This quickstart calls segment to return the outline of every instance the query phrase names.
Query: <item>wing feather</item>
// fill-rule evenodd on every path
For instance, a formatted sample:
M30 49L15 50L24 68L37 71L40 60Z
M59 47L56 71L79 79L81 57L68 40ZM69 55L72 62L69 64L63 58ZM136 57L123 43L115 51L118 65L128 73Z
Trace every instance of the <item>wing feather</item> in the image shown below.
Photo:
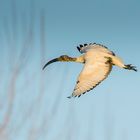
M78 51L81 53L85 53L89 51L90 50L94 50L92 49L96 50L108 53L114 56L115 56L115 53L114 52L109 50L106 46L99 44L95 43L91 43L89 44L83 44L85 45L79 44L81 45L77 46Z
M101 83L104 79L108 76L112 69L112 64L109 60L109 58L107 58L103 55L100 53L95 52L93 56L93 51L92 54L90 54L87 52L85 56L86 60L85 64L83 69L79 75L78 80L77 78L77 83L72 94L72 97L76 97L76 96L80 97L83 94L91 90Z

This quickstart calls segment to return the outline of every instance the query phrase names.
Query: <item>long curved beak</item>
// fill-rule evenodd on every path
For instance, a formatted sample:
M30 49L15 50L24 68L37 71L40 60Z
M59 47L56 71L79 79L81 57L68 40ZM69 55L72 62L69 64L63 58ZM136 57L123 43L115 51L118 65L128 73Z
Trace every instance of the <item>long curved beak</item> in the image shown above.
M47 66L52 63L59 61L60 61L59 58L54 58L56 59L53 59L46 63L42 69L44 70L46 67Z
M63 55L59 57L51 60L44 65L43 69L44 71L45 67L52 63L60 61L63 62L78 62L77 59L78 58L73 58L66 55Z

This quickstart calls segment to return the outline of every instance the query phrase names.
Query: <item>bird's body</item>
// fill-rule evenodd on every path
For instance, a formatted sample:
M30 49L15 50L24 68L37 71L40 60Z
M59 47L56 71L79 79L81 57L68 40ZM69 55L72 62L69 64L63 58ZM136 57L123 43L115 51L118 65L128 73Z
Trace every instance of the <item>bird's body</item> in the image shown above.
M79 97L83 94L90 90L94 88L105 79L107 78L112 69L112 66L115 65L121 68L137 71L135 67L131 65L125 65L122 60L118 57L111 51L106 47L102 45L94 43L93 44L89 44L79 45L81 46L76 48L84 55L82 55L76 58L73 58L66 55L61 56L50 61L43 67L43 69L49 64L58 61L70 61L82 63L84 64L84 66L81 72L78 77L76 85L73 92L71 96L67 97L69 98L78 96Z

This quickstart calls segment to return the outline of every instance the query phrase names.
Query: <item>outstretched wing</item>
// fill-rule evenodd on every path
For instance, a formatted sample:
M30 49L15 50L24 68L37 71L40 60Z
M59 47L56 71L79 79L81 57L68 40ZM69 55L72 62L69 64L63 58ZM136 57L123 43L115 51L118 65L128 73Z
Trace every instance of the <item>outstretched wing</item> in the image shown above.
M110 59L104 56L101 56L101 54L96 54L96 57L95 55L93 59L91 55L91 58L87 58L87 60L82 71L81 72L77 80L77 83L71 96L69 97L74 97L78 96L79 97L83 94L93 89L94 88L104 80L109 74L112 68L112 64Z
M96 50L101 51L115 56L115 53L114 52L109 50L106 46L99 44L93 43L89 43L91 44L82 44L84 45L80 44L81 45L77 46L78 51L81 53L85 53L89 51L90 50L95 50L98 51Z

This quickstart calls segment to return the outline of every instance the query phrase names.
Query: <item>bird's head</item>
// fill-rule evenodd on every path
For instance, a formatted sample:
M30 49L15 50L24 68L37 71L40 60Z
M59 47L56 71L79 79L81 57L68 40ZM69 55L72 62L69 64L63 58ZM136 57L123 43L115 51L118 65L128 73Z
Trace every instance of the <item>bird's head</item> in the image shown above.
M67 56L68 55L63 55L59 57L51 60L44 65L43 69L44 71L45 67L52 63L60 61L63 62L71 61L75 61L77 59Z
M70 57L66 55L63 55L59 57L58 60L61 61L67 61L71 58Z

